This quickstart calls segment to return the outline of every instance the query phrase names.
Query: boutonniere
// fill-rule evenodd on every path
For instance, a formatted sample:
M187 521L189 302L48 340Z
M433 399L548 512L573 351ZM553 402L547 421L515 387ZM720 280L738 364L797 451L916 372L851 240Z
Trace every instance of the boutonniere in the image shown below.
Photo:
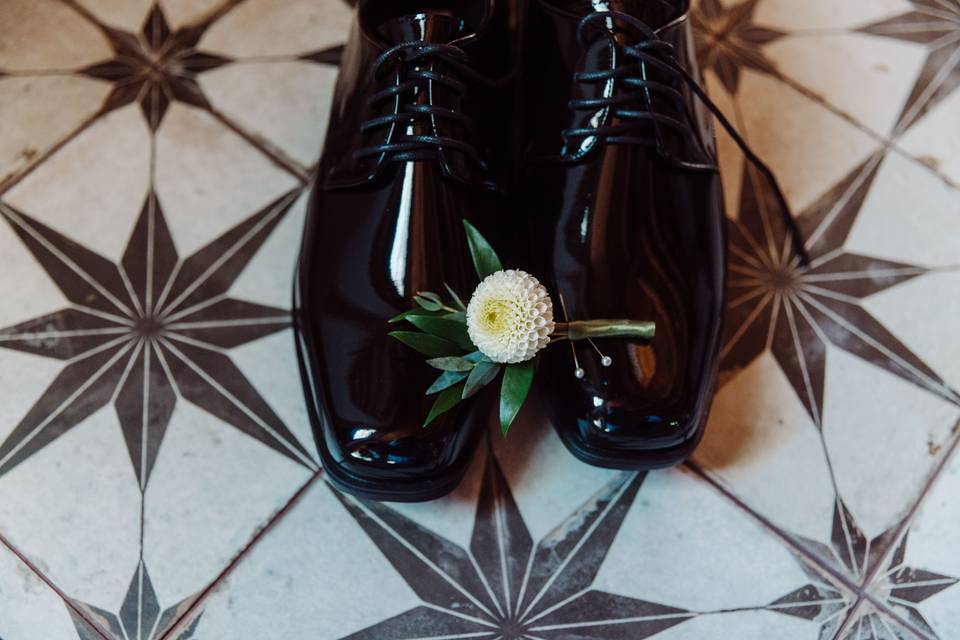
M445 285L446 297L433 292L419 292L414 299L417 306L391 319L390 324L408 322L418 331L392 331L389 335L428 357L427 363L441 372L425 394L438 395L424 422L425 428L440 415L473 396L500 377L499 421L505 437L531 389L539 353L548 346L564 341L592 340L596 338L619 337L648 342L654 337L655 323L630 320L596 320L555 322L553 302L546 288L533 276L521 270L504 270L495 251L475 227L464 220L469 249L480 282L467 303L449 286ZM585 375L578 364L573 372L579 379ZM613 360L602 355L602 366L610 366Z

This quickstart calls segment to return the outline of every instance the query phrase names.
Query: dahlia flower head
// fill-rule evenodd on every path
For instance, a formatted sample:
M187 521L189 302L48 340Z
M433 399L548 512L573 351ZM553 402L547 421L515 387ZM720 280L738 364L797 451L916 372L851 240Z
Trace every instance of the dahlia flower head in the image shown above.
M470 339L482 354L495 363L513 364L528 361L549 344L555 327L553 316L553 303L545 287L533 276L521 270L504 270L490 274L476 288L467 307L467 327Z

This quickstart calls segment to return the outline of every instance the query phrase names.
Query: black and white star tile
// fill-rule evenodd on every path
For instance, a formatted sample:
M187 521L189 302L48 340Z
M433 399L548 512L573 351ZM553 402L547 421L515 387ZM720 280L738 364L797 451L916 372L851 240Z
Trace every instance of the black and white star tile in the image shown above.
M300 397L289 326L290 256L298 241L309 169L318 154L339 45L349 8L300 2L140 3L81 2L4 2L0 18L16 49L3 48L0 104L7 105L4 144L22 144L22 153L4 156L0 193L3 290L11 295L0 314L0 378L18 389L5 407L0 437L4 460L0 536L31 565L11 571L48 587L74 629L44 627L0 605L0 637L160 639L319 468ZM255 83L280 104L267 114L244 94L202 85L199 77L234 67L250 70L245 92ZM302 104L297 123L317 123L270 137L275 117ZM283 51L262 50L271 29L295 30ZM62 105L47 129L37 117L51 100ZM60 51L59 39L42 37L58 27L75 38ZM308 84L290 100L292 78ZM36 133L32 142L18 139L24 130Z
M730 299L721 384L707 437L690 466L636 476L593 469L572 460L533 409L507 442L491 437L460 491L427 505L379 505L336 494L322 478L300 394L289 326L289 285L311 167L317 159L350 8L339 0L6 0L0 4L0 256L0 638L7 640L273 638L697 639L944 640L960 634L955 449L960 438L960 349L952 337L960 307L960 167L956 0L701 0L692 18L708 90L779 175L811 259L802 265L763 184L721 136L731 240Z
M423 638L581 639L765 637L804 638L831 637L855 602L853 594L803 563L758 524L744 518L737 507L689 471L645 475L585 469L571 458L547 426L528 414L525 432L512 443L497 442L491 452L481 451L463 487L440 507L389 506L342 497L320 481L210 598L196 632L216 637L270 632L262 612L293 599L311 600L314 612L290 618L287 633L296 638L318 632L322 638L411 640ZM332 575L354 596L333 603L315 599L314 592ZM317 544L302 552L292 551L294 541L336 534L340 542L333 547ZM328 523L331 509L339 509L350 525L346 528ZM382 562L378 568L359 572L354 568L374 556ZM716 581L728 586L725 590L702 588ZM713 535L689 535L692 530L705 528ZM557 472L572 480L556 483Z

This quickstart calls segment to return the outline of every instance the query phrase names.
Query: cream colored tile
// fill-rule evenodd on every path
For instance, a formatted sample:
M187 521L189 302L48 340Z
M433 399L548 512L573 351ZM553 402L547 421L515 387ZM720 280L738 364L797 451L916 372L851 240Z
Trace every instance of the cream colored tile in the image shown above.
M910 7L909 0L863 0L856 2L838 2L831 0L765 0L759 3L757 17L762 24L788 31L853 29L901 13Z
M416 594L392 569L363 531L350 517L325 483L317 482L306 494L289 515L252 550L203 606L196 637L227 638L249 640L279 636L316 638L325 640L342 637L373 622L401 613L417 605ZM357 598L357 594L381 594L376 598ZM283 610L285 614L279 619L268 612ZM358 558L364 558L362 571L357 564Z
M913 505L952 437L951 429L960 416L960 409L889 373L838 349L829 352L824 435L836 476L840 494L867 538L874 538L899 522ZM953 357L960 355L956 349Z
M157 133L156 188L180 254L189 255L225 230L242 220L298 184L295 178L275 165L257 149L203 111L173 103Z
M26 70L76 69L111 56L110 50L101 32L93 25L64 3L53 0L4 0L0 5L0 27L3 31L3 36L0 40L0 69L13 70Z
M867 302L867 307L877 315L910 349L924 360L954 388L960 388L960 345L953 337L960 314L960 296L956 295L960 287L960 271L952 269L930 274L900 286L896 290L876 295Z
M785 531L809 539L810 551L829 554L836 498L829 463L854 522L870 539L904 515L950 442L958 409L877 367L830 347L827 357L823 439L771 354L762 355L723 386L696 462L728 491ZM693 611L694 617L655 635L665 640L833 638L851 597L838 587L832 605L769 605L821 578L740 507L689 471L649 473L629 505L617 537L592 550L607 557L587 588ZM327 486L317 483L201 605L196 638L341 637L421 605L432 587L407 583ZM70 596L117 613L140 560L140 496L114 408L109 405L0 478L0 532L21 548ZM213 580L305 480L309 472L186 402L178 402L147 491L143 554L162 610L200 591ZM322 142L335 69L291 59L344 41L351 12L341 0L244 0L208 30L199 49L242 58L273 56L290 60L227 66L199 76L206 94L226 119L305 166L315 161ZM906 0L760 0L755 22L791 33L764 49L786 76L871 127L885 132L896 116L924 53L919 47L842 32L909 9ZM132 105L98 120L7 193L3 199L114 260L121 254L148 185L150 140L138 106ZM213 115L180 103L172 105L157 135L156 176L160 203L182 258L299 182ZM707 86L727 114L741 113L746 136L775 169L796 212L805 208L880 146L822 105L775 79L746 70L738 97L727 96L709 72ZM934 267L960 263L959 193L916 164L891 153L884 162L845 248L849 251ZM594 495L621 475L579 463L563 448L534 400L507 441L496 436L494 448L524 526L532 539L562 553L561 539L595 508ZM91 79L45 76L0 79L0 181L28 166L95 112L110 86ZM111 56L99 33L63 3L48 0L0 0L0 70L82 66ZM953 346L959 273L947 270L886 290L863 305L953 386L960 386L960 354ZM307 450L313 449L289 330L231 350L230 357ZM77 638L65 608L0 550L0 635L6 640ZM0 221L0 328L63 307L65 301L7 225ZM906 564L946 576L960 576L955 547L957 464L951 464L912 528ZM236 297L285 309L304 208L304 195L230 289ZM390 506L409 533L423 527L468 550L486 458L482 450L463 487L448 499L421 505ZM8 434L61 369L63 363L3 349L0 344L0 433ZM960 103L951 97L899 141L908 151L960 181L953 122ZM917 608L941 638L951 638L960 625L957 587L925 597ZM77 0L108 24L139 32L149 1ZM221 0L159 0L173 28L195 22L221 4ZM728 204L734 211L743 169L739 154L723 133L719 136ZM880 623L903 627L868 603L855 612L849 631ZM477 553L476 565L489 572L500 563ZM891 590L879 579L870 592L882 600ZM437 566L465 568L442 556ZM416 632L446 633L419 625Z
M337 68L305 62L230 65L204 74L198 80L215 107L247 130L262 136L305 166L315 163L319 156L329 117L333 86L337 75Z
M0 615L2 619L0 626L5 640L34 640L39 637L56 640L76 638L76 631L67 608L62 599L27 566L8 550L0 547Z
M723 386L716 397L704 439L694 456L696 462L754 509L770 518L777 526L815 540L828 539L835 497L819 433L772 356L767 351Z
M225 4L225 0L158 0L163 10L171 27L175 29L203 18L216 9Z
M616 479L619 472L589 466L572 457L555 434L536 395L532 395L511 431L511 436L505 440L501 437L494 438L494 449L519 507L525 515L525 519L533 537L541 538L549 534L557 521L579 505L589 500L599 488ZM491 431L497 430L496 416L491 416ZM561 477L567 479L560 484L555 480Z
M889 153L884 159L849 237L846 248L849 252L879 257L903 263L929 267L950 267L960 265L960 189L947 185L935 174L895 153ZM942 138L949 138L950 134L945 132Z
M352 13L348 6L340 0L247 0L215 24L201 40L201 49L238 58L258 56L294 56L327 48L346 41Z
M241 551L261 526L277 512L310 477L309 471L187 402L180 402L176 407L147 490L144 532L144 556L160 600L168 606L201 591L217 577L235 555ZM283 333L291 351L293 338Z
M879 143L824 107L775 79L744 69L738 101L743 118L743 131L756 152L772 167L794 211L801 211L823 193L823 185L833 184L859 164L879 147Z
M66 138L97 112L110 89L109 85L97 81L73 77L0 77L0 119L4 124L3 133L0 137L0 186L12 175L31 165L55 144Z
M0 419L2 426L0 436L5 438L14 427L27 413L62 368L62 363L51 358L40 358L31 354L5 349L0 358L0 383L11 389L16 388L18 393L10 394L0 406ZM1 284L0 292L5 296L10 289ZM63 308L61 304L54 308ZM0 512L5 508L0 505Z
M305 189L299 198L250 262L245 270L233 284L229 293L233 297L285 309L291 308L292 296L289 285L293 280L301 243L305 216L310 191Z
M855 33L784 37L770 45L764 50L782 73L881 135L888 135L892 130L926 57L925 49L912 44Z
M894 576L902 590L894 594L900 599L896 611L902 615L909 615L908 606L917 611L936 636L944 640L954 637L960 627L960 584L960 555L956 550L956 540L960 539L960 458L954 456L936 482L912 523L905 543L902 565L895 568L906 570ZM882 575L874 589L888 593L891 585L888 575Z
M45 273L38 266L31 253L26 249L10 224L0 221L0 256L3 256L3 267L0 271L0 295L5 302L0 307L0 327L8 327L58 310L66 306L66 300L60 291ZM11 381L16 380L13 369L8 374ZM11 354L3 354L3 358L10 358Z
M293 331L281 331L275 334L231 350L231 358L244 375L253 385L308 452L316 458L315 439L307 412L294 344ZM285 292L288 288L286 281L282 288Z
M197 636L252 638L268 633L333 639L356 633L357 638L410 637L452 637L509 634L518 619L532 637L646 638L651 636L684 639L713 637L813 639L830 636L832 616L845 610L852 598L797 561L778 541L707 484L687 471L652 473L640 481L610 471L580 503L580 480L601 473L581 468L582 474L565 474L565 481L545 492L517 467L498 488L495 511L475 510L476 491L421 505L362 506L347 498L345 509L324 486L314 486L198 610ZM536 450L538 471L545 470L540 459L562 466L566 453L551 433L515 429L510 438L522 452L502 461L507 469ZM490 527L500 526L505 556L490 556L489 538L472 538L473 526ZM529 543L546 555L524 575ZM511 558L522 564L505 570L514 587L492 580ZM337 545L302 545L303 539L337 539ZM506 587L512 604L492 605ZM410 542L409 551L391 547L399 537ZM551 508L528 509L545 495ZM282 606L286 614L279 620L266 614ZM356 558L378 558L358 569ZM475 615L474 606L487 607L489 612ZM375 599L355 597L375 591ZM564 497L563 489L570 484L575 489ZM502 455L514 448L497 446ZM512 603L522 597L527 607ZM578 598L594 599L592 607ZM474 572L491 578L478 581ZM571 597L557 600L568 590Z
M136 33L140 31L148 13L153 4L153 0L77 0L81 5L106 24L117 28Z
M70 597L112 610L121 601L139 557L140 494L113 407L108 405L4 475L0 487L0 531L14 545L34 561L53 582Z
M148 191L150 178L150 135L138 105L131 105L103 117L54 155L4 196L5 200L40 221L64 233L105 257L119 262L134 224L139 215Z
M710 615L700 616L691 621L666 630L656 635L656 640L697 640L709 638L735 638L739 640L768 640L772 638L779 640L813 640L821 637L818 627L799 617L790 617L767 611L742 611L728 613L721 615Z
M598 589L696 611L714 611L761 606L774 601L808 582L804 569L785 546L706 483L688 471L669 470L650 473L641 488L640 499L622 524L624 533L613 544L595 585ZM722 576L725 589L716 589L712 586Z
M926 164L947 175L960 193L960 128L956 125L960 117L960 91L955 91L912 127L907 132L898 142L905 150L919 158ZM955 209L960 215L960 200Z

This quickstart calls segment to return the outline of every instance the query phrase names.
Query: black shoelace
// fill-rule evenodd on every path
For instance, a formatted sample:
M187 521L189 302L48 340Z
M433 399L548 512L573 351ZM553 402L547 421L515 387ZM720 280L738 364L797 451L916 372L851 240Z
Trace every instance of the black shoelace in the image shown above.
M462 97L467 92L467 85L458 78L464 78L472 82L485 84L489 82L469 67L467 57L461 48L449 44L410 42L393 46L378 57L373 66L374 78L378 80L399 61L401 68L401 81L371 95L367 102L372 106L393 100L402 100L405 95L409 98L396 112L367 120L361 127L362 132L384 127L412 126L418 122L424 122L433 127L440 120L456 122L469 131L473 124L469 117L454 110L433 103L432 90L437 84ZM392 161L435 160L441 150L451 149L461 152L476 162L483 171L487 167L474 145L448 136L426 134L412 135L402 131L393 137L393 141L358 149L352 154L356 160L382 155ZM432 95L426 104L415 103L411 101L422 90ZM431 62L439 62L451 72L438 71L436 63L432 69L424 68Z
M569 105L572 110L596 112L605 110L618 119L617 123L589 128L573 128L562 131L563 139L598 137L614 144L634 144L655 146L659 144L652 124L668 127L695 144L697 139L689 123L669 115L651 111L647 106L652 103L654 94L675 104L679 113L687 113L683 94L673 85L650 79L648 69L658 70L684 83L710 111L752 164L769 183L802 264L809 264L809 258L801 235L785 197L773 172L756 154L717 105L710 99L694 77L677 61L671 44L660 39L654 30L642 21L628 14L615 11L589 13L579 23L578 38L583 49L590 47L589 32L599 22L602 28L594 30L605 34L615 46L609 24L624 23L642 35L637 43L617 46L626 58L633 58L635 63L618 65L608 70L575 73L575 81L591 84L617 82L631 90L603 97L572 100Z

